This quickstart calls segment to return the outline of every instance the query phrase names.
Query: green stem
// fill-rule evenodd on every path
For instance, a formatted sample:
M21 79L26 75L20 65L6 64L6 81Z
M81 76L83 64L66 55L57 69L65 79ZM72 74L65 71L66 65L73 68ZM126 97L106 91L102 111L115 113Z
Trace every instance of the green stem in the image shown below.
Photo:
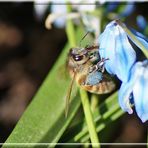
M75 47L76 45L75 32L74 26L72 20L68 19L67 20L66 27L66 31L69 42L71 47ZM71 12L71 6L69 5L67 5L67 9L68 13Z
M104 121L100 121L100 125L99 123L96 129L97 133L98 133L103 130L106 126L112 123L114 122L112 121L115 121L125 113L120 109L118 111L111 116L109 117L111 118L109 118ZM85 142L89 139L89 135L87 134L81 138L81 142Z
M98 105L99 101L98 95L94 94L91 94L91 107L92 113L94 113ZM99 114L98 113L98 115L99 115Z
M89 102L88 97L86 91L85 91L80 88L80 91L81 99L83 107L86 120L90 137L92 144L93 147L97 147L100 148L99 141L97 136L97 132L96 131L95 126L92 115ZM70 45L70 46L75 47L76 45L75 33L74 26L71 20L67 20L66 32L67 34ZM67 11L70 12L71 12L71 6L69 5L67 5Z
M116 20L117 24L121 26L128 35L135 43L142 51L147 58L148 58L148 49L145 48L145 47L135 36L126 26L126 25L121 22L120 20Z
M102 131L106 126L107 125L111 124L111 123L117 119L122 115L125 113L119 108L121 107L115 108L114 107L112 108L114 109L109 112L107 112L107 115L105 112L101 119L100 115L98 118L95 122L99 123L101 123L96 125L98 125L96 129L98 133L99 132ZM86 137L90 136L88 134L88 129L86 128L84 128L81 132L77 134L74 138L75 141L80 141L78 140L84 141L82 140L85 136Z
M111 108L101 115L97 113L95 116L96 117L94 121L96 122L94 123L101 122L103 118L104 121L101 123L105 125L106 123L105 124L106 119L111 118L113 118L110 116L113 116L116 111L120 109L120 107L117 100L116 101L118 94L118 92L116 92L113 94L108 98L107 98L105 102L99 106L101 108L98 110L101 110L106 107L109 106L111 106ZM74 138L75 141L78 141L84 136L88 133L88 129L85 127L82 131L77 134ZM111 119L110 122L112 122ZM98 127L100 126L99 124ZM112 103L113 102L115 103Z
M90 135L90 139L92 143L92 146L95 147L97 146L98 148L100 147L98 138L96 130L94 121L92 115L91 109L90 108L89 99L86 91L80 88L80 94L83 107L86 120L87 126L88 126L88 130Z
M106 121L108 118L112 118L112 117L117 110L119 109L118 106L119 105L117 105L113 107L113 109L103 114L105 115L101 116L103 117L99 116L95 119L95 123L97 123L100 122L98 123L102 122L101 124L106 125ZM85 129L75 136L75 140L77 141L86 134L88 133L88 129L86 127ZM101 125L99 124L96 125L98 125L97 128ZM103 122L102 121L103 119Z

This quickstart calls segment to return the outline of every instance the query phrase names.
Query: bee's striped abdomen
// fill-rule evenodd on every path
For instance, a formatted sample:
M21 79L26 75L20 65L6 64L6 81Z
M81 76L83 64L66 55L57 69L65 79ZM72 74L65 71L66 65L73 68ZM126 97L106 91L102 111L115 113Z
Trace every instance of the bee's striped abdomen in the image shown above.
M100 94L104 94L112 92L115 88L115 84L114 82L110 80L110 81L103 80L101 81L96 85L87 85L85 84L86 76L87 75L82 75L80 76L81 75L77 76L76 82L84 89L92 93Z

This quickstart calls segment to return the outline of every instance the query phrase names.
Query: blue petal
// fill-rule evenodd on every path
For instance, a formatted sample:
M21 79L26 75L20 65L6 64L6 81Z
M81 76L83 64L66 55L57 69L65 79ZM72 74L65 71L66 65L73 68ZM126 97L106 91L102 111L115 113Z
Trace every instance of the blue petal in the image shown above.
M133 82L132 80L130 83L122 83L122 84L119 91L119 96L118 100L119 98L119 103L122 109L123 110L129 113L130 114L134 113L133 112L133 111L130 104L130 100L129 99L132 92Z
M135 9L135 7L134 2L129 2L128 4L127 2L126 8L125 6L124 11L119 15L122 17L126 17L130 15L131 13L132 15L132 13Z
M105 63L105 67L108 72L108 73L113 74L115 74L115 69L116 65L114 64L115 62L115 52L114 54L115 50L114 51L115 47L115 36L106 26L106 29L101 35L99 39L100 46L99 50L101 58L109 58L109 60Z
M143 109L143 113L141 117L141 120L144 122L148 120L148 94L147 96L148 88L148 75L147 73L147 78L144 85L143 86L144 90L143 88L143 96L142 101L143 101L142 105Z
M148 51L148 39L142 34L133 29L130 29L135 36L137 40L139 40ZM138 44L133 40L132 39L130 36L128 36L136 46L140 48Z
M104 31L99 40L100 44L100 52L101 58L109 58L109 60L105 63L105 67L107 71L111 74L116 74L118 78L122 81L127 81L129 76L129 72L131 67L134 63L136 59L136 54L129 42L126 34L123 30L119 25L117 25L115 21L113 21L107 25Z
M141 68L141 62L139 62L135 64L132 68L130 72L130 77L128 82L122 83L122 84L119 91L119 103L121 107L124 111L127 111L130 115L133 111L131 108L130 104L130 100L129 100L131 95L133 91L133 88L136 82L139 77L139 73L138 75L137 71L139 68L140 66ZM135 100L134 101L135 103Z
M52 4L51 7L51 12L57 14L64 14L66 15L61 15L63 16L57 18L54 22L54 24L57 26L55 27L62 28L65 26L66 18L67 8L66 10L66 5ZM60 4L60 1L57 1L57 4L59 2Z
M138 15L136 20L137 22L137 24L140 29L140 30L144 31L147 25L147 23L145 19L142 15Z
M148 88L148 59L146 62L147 62L147 66L146 67L144 66L145 62L145 61L143 63L139 62L140 63L139 66L141 63L141 66L137 67L136 71L134 72L137 73L138 73L138 77L134 86L133 87L133 91L135 106L136 111L138 115L144 123L147 119L148 120L148 94L147 96Z
M116 33L116 49L115 47L116 53L116 59L115 63L116 67L116 74L120 80L124 82L128 81L129 76L129 72L133 64L135 63L136 59L136 54L134 50L130 44L128 40L127 36L123 30L120 26L117 26L114 32Z

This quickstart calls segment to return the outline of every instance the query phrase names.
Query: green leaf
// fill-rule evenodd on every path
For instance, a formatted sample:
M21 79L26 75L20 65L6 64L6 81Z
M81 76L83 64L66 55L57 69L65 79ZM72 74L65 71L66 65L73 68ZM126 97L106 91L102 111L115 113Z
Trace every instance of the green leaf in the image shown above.
M98 116L98 112L97 109L94 113L94 116L97 127L96 129L98 133L102 131L103 129L114 121L121 117L125 112L122 111L118 103L117 96L118 96L118 92L113 93L111 96L109 96L104 102L103 101L100 105L98 109L100 114ZM74 137L74 141L77 141L86 142L89 138L88 130L86 125L85 123L84 127L81 132L80 132Z
M70 82L70 79L65 76L63 69L65 69L66 65L67 54L69 49L69 46L67 45L60 56L56 63L50 72L42 85L30 104L24 113L11 134L8 138L6 142L3 146L4 147L11 143L54 143L58 142L58 141L68 126L72 119L76 113L80 105L80 99L78 95L73 95L72 100L70 107L69 113L67 118L65 118L65 99ZM78 31L78 35L81 36L81 35Z
M97 133L104 132L104 130L111 127L113 123L117 121L119 118L125 114L126 113L122 110L121 109L118 102L118 91L117 91L111 95L102 102L99 106L93 113L94 117L94 120L96 124L96 127ZM86 123L83 118L78 119L80 120L77 119L78 123L77 123L67 131L67 132L64 136L64 138L67 140L63 142L69 141L67 142L80 142L85 143L83 142L88 142L89 138L90 138L89 136L88 129ZM98 98L99 99L101 96L98 97Z

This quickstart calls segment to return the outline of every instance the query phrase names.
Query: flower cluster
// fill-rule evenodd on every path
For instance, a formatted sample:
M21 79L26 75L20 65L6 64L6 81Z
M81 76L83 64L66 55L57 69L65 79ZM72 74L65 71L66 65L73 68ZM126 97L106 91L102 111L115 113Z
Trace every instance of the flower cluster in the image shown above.
M100 48L99 51L102 58L109 58L109 60L105 63L105 67L108 73L115 75L120 79L122 83L119 92L119 103L122 109L130 114L133 113L130 102L131 96L134 101L136 111L141 120L144 122L148 119L148 97L146 93L147 93L148 89L148 61L147 59L142 62L137 62L137 60L136 53L133 47L131 46L130 42L133 42L138 48L142 48L139 44L148 49L148 43L143 35L138 32L134 30L130 31L130 34L124 29L127 28L124 24L120 25L121 24L117 21L113 21L107 25L104 31L101 35L99 39Z
M99 33L99 29L98 27L100 22L99 17L92 14L90 13L94 11L95 11L97 6L96 3L98 1L94 0L83 0L85 1L80 0L74 1L72 0L66 1L70 3L70 6L73 12L67 13L67 5L65 1L63 0L59 0L53 1L51 0L51 12L48 16L45 23L46 28L50 29L51 28L51 24L54 23L55 26L59 28L61 28L65 27L67 18L68 19L73 19L76 24L79 24L79 19L81 19L87 31L93 32L98 35Z
M107 5L102 4L106 1L90 0L78 0L76 1L72 0L66 1L70 3L70 6L72 11L69 13L67 13L67 6L65 1L63 0L55 0L57 1L50 0L51 4L50 9L51 7L51 12L48 16L45 22L45 24L46 28L51 29L51 25L53 22L55 26L59 28L61 28L65 27L66 21L68 19L73 19L75 24L79 25L81 21L87 31L95 33L94 34L96 38L100 33L100 24L102 16L102 12L103 13L107 16L105 17L111 19L124 18L128 16L133 12L135 8L135 4L132 2L127 2L124 6L119 5L119 3L115 2L108 2ZM123 7L124 8L120 11L117 10L121 7ZM114 13L111 15L109 14Z

